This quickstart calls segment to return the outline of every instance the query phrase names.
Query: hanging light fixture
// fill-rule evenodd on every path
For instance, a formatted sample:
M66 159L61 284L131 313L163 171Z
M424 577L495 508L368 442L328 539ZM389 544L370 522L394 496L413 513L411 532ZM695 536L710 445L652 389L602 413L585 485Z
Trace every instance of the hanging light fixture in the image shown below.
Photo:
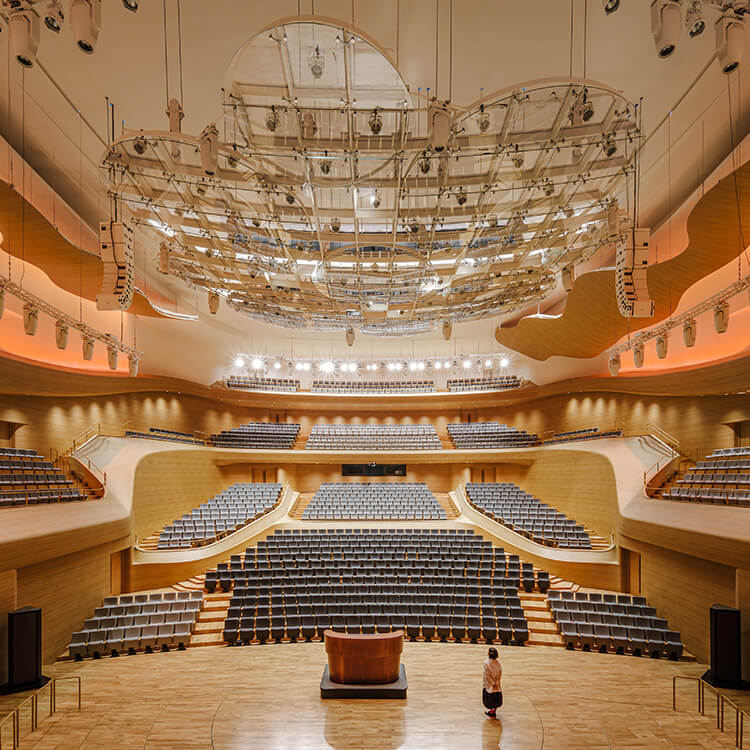
M38 310L29 304L25 304L23 310L23 316L24 330L26 335L33 336L36 334L38 326Z
M111 346L107 346L107 351L108 365L111 370L116 370L118 365L118 360L119 354L118 350Z
M93 357L95 341L92 337L82 336L82 356L85 361L91 361Z
M69 328L65 322L58 319L55 324L55 336L57 348L63 351L67 347L69 335Z

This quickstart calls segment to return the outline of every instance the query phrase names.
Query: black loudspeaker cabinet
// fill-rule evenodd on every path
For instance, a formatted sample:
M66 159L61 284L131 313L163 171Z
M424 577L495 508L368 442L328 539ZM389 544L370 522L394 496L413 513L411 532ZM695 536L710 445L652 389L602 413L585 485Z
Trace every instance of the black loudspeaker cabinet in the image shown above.
M741 648L741 610L732 607L716 604L710 607L710 639L711 667L702 677L713 686L722 688L745 689L749 687L742 679Z
M8 683L1 688L2 692L10 693L37 688L47 683L49 678L42 676L42 613L40 608L32 607L24 607L8 613Z

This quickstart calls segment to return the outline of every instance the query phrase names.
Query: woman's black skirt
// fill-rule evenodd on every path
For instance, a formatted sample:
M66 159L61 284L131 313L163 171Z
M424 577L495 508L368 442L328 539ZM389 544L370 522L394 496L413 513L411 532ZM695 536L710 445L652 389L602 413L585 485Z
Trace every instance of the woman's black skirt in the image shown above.
M503 699L502 692L489 692L485 689L483 689L482 698L484 706L488 709L495 709L502 706Z

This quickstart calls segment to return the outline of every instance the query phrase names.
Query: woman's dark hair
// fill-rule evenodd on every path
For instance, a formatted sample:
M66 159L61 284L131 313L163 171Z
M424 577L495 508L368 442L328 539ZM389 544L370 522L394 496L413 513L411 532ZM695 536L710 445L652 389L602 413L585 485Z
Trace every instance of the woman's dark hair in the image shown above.
M491 659L497 659L498 657L498 652L496 648L492 647L488 649L488 657Z

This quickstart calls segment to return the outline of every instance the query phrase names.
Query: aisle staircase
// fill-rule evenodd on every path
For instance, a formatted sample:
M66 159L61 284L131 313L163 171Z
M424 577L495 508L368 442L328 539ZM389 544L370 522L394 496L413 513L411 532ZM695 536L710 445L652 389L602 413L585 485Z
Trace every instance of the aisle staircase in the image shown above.
M519 595L529 629L529 645L537 645L563 647L563 641L557 624L554 620L548 605L547 595L537 592L521 592Z

